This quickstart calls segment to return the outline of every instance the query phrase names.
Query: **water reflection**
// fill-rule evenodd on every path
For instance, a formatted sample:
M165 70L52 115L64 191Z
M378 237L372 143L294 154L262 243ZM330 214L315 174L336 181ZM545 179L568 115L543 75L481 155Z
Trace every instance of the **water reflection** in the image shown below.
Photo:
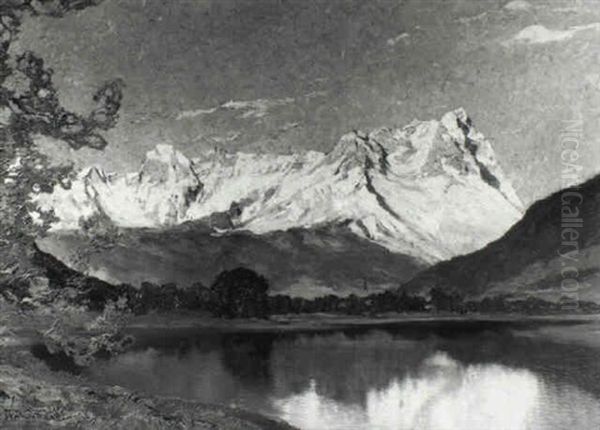
M98 365L90 372L93 378L151 393L176 396L242 407L281 418L302 429L325 429L506 430L586 430L600 427L600 405L598 391L600 381L599 346L582 343L575 349L573 345L532 337L515 336L512 330L453 330L450 335L420 328L414 332L392 329L313 334L205 334L177 339L167 335L162 340ZM571 329L581 334L582 327L565 327L562 336Z
M310 386L302 393L273 401L282 418L303 429L382 429L460 430L471 429L509 430L532 429L559 429L574 428L577 422L574 411L585 416L577 428L591 428L589 424L600 423L600 403L592 397L581 392L573 387L561 392L550 390L539 377L527 370L512 369L499 365L462 365L444 353L436 353L425 361L422 368L417 376L408 376L402 380L394 379L385 389L372 389L367 392L364 405L348 405L319 394L318 381L311 380Z

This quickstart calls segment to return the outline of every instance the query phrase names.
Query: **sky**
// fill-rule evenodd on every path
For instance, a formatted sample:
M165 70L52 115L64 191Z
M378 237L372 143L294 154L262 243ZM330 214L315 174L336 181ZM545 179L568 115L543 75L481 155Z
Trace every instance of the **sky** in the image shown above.
M79 168L91 164L118 171L137 169L146 152L159 143L170 143L190 157L215 147L236 151L287 153L331 149L342 134L355 129L368 130L383 126L403 126L415 119L438 119L449 110L464 106L477 128L492 141L497 157L521 198L527 204L559 188L563 169L561 132L568 126L567 119L582 118L582 130L575 163L582 166L582 179L600 171L600 10L596 1L416 0L395 1L305 0L106 0L100 5L60 19L37 17L27 19L15 49L29 49L41 54L53 69L63 104L82 113L91 107L91 93L104 81L119 77L125 82L124 103L118 125L106 135L110 143L105 152L55 150L64 160L74 160Z

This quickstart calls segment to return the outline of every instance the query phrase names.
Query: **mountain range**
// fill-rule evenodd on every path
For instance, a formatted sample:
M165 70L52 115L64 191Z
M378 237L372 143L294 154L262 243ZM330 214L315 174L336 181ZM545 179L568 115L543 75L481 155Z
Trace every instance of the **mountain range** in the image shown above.
M343 136L331 152L288 155L211 152L191 161L169 146L160 146L148 154L139 172L125 175L109 175L96 168L86 169L72 187L34 196L42 211L53 208L59 219L41 246L75 268L114 283L175 282L185 286L197 281L208 283L221 271L242 265L253 268L271 280L273 291L308 297L330 294L361 294L393 288L424 294L435 286L457 291L470 298L500 295L520 298L533 296L553 301L569 297L600 302L599 282L600 266L600 176L535 202L524 214L519 200L497 164L490 142L475 130L465 112L461 109L445 114L440 121L415 121L403 128L382 128L366 134L356 130ZM99 218L118 227L118 239L109 248L90 251L93 238L78 229L82 219L91 219L100 214ZM77 258L86 253L85 262Z
M41 211L53 211L58 220L52 227L53 232L80 230L83 221L100 216L118 227L132 229L146 228L163 230L191 221L207 225L215 236L247 231L259 235L297 229L345 228L359 238L415 260L419 265L427 265L476 250L500 236L521 217L523 207L497 162L490 142L474 128L464 110L459 109L446 113L439 121L414 121L403 128L381 128L369 133L355 131L344 135L329 154L313 151L293 155L228 153L219 149L191 161L169 145L159 145L148 153L139 171L125 174L109 174L97 167L85 168L68 189L59 186L51 193L39 193L32 197Z

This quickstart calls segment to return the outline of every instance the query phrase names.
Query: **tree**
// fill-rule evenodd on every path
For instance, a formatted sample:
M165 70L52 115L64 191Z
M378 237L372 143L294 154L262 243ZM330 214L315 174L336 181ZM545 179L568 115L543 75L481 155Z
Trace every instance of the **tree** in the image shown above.
M425 310L426 306L426 302L424 298L417 295L409 295L406 291L402 291L398 298L398 302L397 309L400 311L421 312Z
M354 294L350 294L345 300L347 304L346 313L353 315L358 315L362 314L365 310L361 299Z
M108 144L100 133L115 126L122 97L122 81L116 80L102 84L92 96L95 106L90 112L83 114L72 112L62 107L52 79L53 70L45 65L44 60L32 52L16 52L11 47L18 36L22 21L26 15L60 17L74 10L79 10L97 4L98 0L10 0L0 2L0 148L0 285L8 286L18 284L40 275L41 269L31 262L35 252L34 241L36 237L45 234L54 214L38 212L30 196L40 192L48 192L57 186L69 188L74 173L72 166L51 166L47 157L38 150L34 142L34 136L48 136L76 150L85 147L101 150ZM22 82L17 89L10 81Z
M269 300L269 309L272 314L288 314L292 312L292 300L290 296L278 294L270 297Z
M179 288L178 293L179 301L182 308L192 310L209 310L211 293L209 288L205 286L200 282L196 282L187 288Z
M430 291L430 301L435 310L441 311L460 312L464 312L463 297L456 291L434 286Z
M215 316L230 318L251 318L253 317L264 318L268 315L268 298L267 293L269 286L268 281L262 276L250 269L240 267L235 269L221 272L217 277L211 286L212 300L211 310Z

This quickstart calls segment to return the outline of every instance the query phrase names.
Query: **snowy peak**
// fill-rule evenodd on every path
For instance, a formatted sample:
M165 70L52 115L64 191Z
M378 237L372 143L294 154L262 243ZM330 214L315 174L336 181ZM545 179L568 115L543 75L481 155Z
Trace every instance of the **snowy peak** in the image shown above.
M169 145L159 145L153 150L148 152L137 177L137 185L134 189L135 199L143 212L149 215L151 221L150 225L172 225L184 221L186 213L191 203L195 200L202 189L202 185L195 172L189 159Z
M53 193L34 197L42 210L53 209L60 220L55 229L78 229L80 218L88 218L98 212L105 214L119 227L162 227L193 220L207 221L218 233L224 230L248 230L258 234L297 228L311 228L327 225L345 225L356 234L396 252L410 255L424 262L432 262L473 251L498 238L521 217L522 205L499 166L490 143L473 127L463 108L444 114L440 121L415 121L402 128L380 128L369 133L354 131L343 136L329 153L312 151L292 155L231 153L215 150L192 161L169 145L160 145L148 152L139 172L121 175L110 175L97 168L88 169L70 191L57 189Z
M371 169L376 168L384 172L387 170L387 154L384 148L378 142L371 139L369 135L359 131L354 131L343 136L332 150L327 155L329 162L336 165L336 174L346 174L351 170L357 168L367 171Z
M191 183L198 182L195 172L192 167L192 162L179 151L175 150L171 145L159 144L156 148L148 152L142 165L138 179L140 183L156 184L167 183Z
M469 167L479 174L482 180L491 186L499 190L512 205L520 211L523 211L523 205L516 193L506 178L497 160L491 144L482 133L479 132L472 126L471 121L464 109L460 108L452 112L446 113L442 118L441 122L447 131L453 138L461 152L465 154L470 154L471 158L475 164L469 163Z
M83 219L87 219L96 214L103 214L118 226L129 227L151 227L173 225L184 221L187 210L200 193L202 186L189 160L180 152L167 145L160 145L148 152L139 172L126 174L109 174L95 166L82 171L69 191L57 186L52 194L39 194L33 197L42 211L53 210L59 221L53 229L78 229Z
M396 129L388 128L381 128L369 133L357 131L344 135L327 157L329 162L337 165L336 173L346 173L353 168L362 168L367 171L374 170L381 174L400 177L433 176L442 174L454 176L475 175L490 186L496 189L519 211L523 210L522 203L506 179L498 163L491 144L483 135L474 128L470 119L462 107L444 115L440 121L414 121L405 127Z

